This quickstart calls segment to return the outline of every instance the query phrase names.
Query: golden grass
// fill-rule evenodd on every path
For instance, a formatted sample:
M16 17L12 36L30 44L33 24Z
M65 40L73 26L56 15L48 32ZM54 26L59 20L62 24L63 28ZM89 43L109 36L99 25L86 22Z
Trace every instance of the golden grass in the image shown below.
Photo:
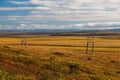
M42 37L32 38L27 38L29 44L25 47L21 47L20 44L19 46L21 38L0 38L0 65L0 80L120 80L120 40L118 39L107 39L100 37L96 37L95 40L95 54L85 54L86 38L87 37L69 36L40 36Z

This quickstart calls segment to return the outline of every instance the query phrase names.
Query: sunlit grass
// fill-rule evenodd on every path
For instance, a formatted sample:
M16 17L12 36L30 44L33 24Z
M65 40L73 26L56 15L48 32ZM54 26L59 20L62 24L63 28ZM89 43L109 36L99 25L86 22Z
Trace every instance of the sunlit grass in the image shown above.
M120 78L120 51L119 47L120 47L119 39L111 39L109 40L104 38L98 37L95 38L95 53L93 54L85 54L86 46L86 37L70 36L53 36L55 37L47 36L43 36L39 37L31 38L26 38L29 44L25 47L21 47L20 43L21 39L22 38L0 38L0 80L119 80Z

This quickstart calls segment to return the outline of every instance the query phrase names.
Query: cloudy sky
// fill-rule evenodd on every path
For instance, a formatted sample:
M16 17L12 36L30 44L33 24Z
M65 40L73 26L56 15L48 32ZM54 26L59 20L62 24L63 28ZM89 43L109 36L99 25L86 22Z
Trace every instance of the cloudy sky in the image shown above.
M120 22L120 0L0 0L0 29L41 29L104 29L119 28Z

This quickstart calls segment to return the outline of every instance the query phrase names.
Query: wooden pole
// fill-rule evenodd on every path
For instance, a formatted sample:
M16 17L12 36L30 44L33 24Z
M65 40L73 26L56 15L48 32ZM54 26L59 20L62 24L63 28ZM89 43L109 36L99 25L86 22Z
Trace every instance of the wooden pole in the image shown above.
M27 41L25 37L24 30L24 28L22 32L23 36L22 34L21 44L22 48L24 46L27 46Z
M94 54L94 34L90 33L91 34L87 36L87 40L86 49L86 54L88 54L89 50L89 48L92 48L92 52L91 50L92 54Z
M94 41L92 44L92 54L94 54Z
M89 43L87 41L86 52L87 55L88 51Z

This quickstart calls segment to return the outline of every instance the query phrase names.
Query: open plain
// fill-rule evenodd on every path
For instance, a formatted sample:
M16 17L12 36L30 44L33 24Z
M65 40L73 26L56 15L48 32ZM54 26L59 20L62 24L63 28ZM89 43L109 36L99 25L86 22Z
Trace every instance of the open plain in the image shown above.
M94 54L91 53L91 49L90 48L88 54L86 54L86 45L87 37L85 36L70 36L58 35L52 36L48 34L34 35L25 36L26 41L27 39L27 44L26 46L22 46L20 45L22 37L20 35L14 36L1 36L4 34L1 34L0 41L0 80L120 80L120 36L118 35L103 35L95 36L94 40L95 44L95 49Z

